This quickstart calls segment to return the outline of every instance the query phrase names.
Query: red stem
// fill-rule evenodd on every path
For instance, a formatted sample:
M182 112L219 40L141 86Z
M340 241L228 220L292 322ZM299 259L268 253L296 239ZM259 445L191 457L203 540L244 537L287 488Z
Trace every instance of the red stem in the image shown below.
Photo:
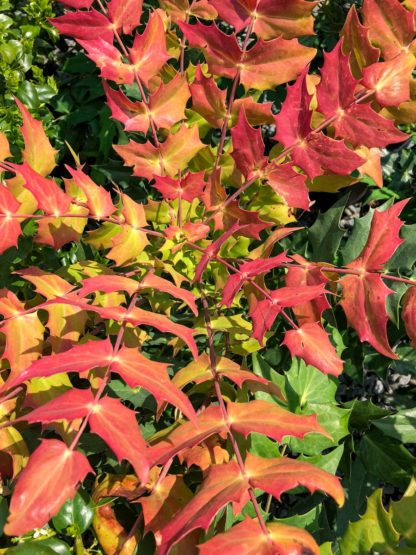
M201 288L200 290L202 302L204 310L205 325L207 331L211 373L213 378L215 391L224 420L229 438L239 467L242 475L246 477L246 471L242 455L237 442L232 432L229 422L229 417L220 386L218 374L216 368L216 357L213 332L210 318L208 302ZM265 536L270 540L270 536L254 492L251 486L248 485L247 490L254 507L255 512L261 528Z

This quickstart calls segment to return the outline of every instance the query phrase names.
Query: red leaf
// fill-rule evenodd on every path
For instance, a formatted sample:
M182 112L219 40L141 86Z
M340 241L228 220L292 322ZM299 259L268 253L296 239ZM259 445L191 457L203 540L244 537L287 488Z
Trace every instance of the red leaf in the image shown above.
M34 362L24 370L13 380L7 386L9 387L17 385L27 380L38 377L47 377L58 373L71 371L81 373L100 366L104 363L108 365L113 354L113 351L110 339L96 341L90 341L84 344L76 346L65 352L44 357Z
M407 334L411 341L412 347L416 346L416 287L410 287L406 292L403 298L402 305L402 316L405 326Z
M247 180L257 175L262 173L268 162L268 158L264 154L265 147L260 129L255 129L249 125L244 108L240 110L237 125L231 129L233 148L232 157L234 158L237 167Z
M108 8L108 14L111 21L118 31L122 30L123 34L131 34L135 28L139 25L140 19L142 12L142 6L143 0L110 0L107 6Z
M403 53L391 60L384 62L379 62L371 65L363 69L363 75L362 84L369 89L374 89L377 102L382 106L397 106L403 102L410 100L410 83L415 63L415 59L412 53Z
M139 282L133 279L120 275L112 275L104 274L82 280L82 287L77 290L77 295L83 297L96 292L101 291L107 293L111 293L117 291L126 291L130 296L137 292L140 286Z
M148 87L150 79L156 75L171 56L167 53L164 25L159 13L153 12L150 16L145 29L142 35L136 34L132 47L130 50L130 59L142 82Z
M79 168L75 170L67 165L65 166L71 175L74 182L83 192L87 198L87 205L91 214L99 218L106 218L115 212L116 208L112 202L110 193L106 191L104 187L100 186L93 182L91 178L87 175Z
M137 307L133 308L129 312L123 307L101 307L89 304L82 300L75 299L74 297L68 298L63 297L59 299L59 303L67 304L78 307L84 310L88 310L96 312L104 319L112 319L118 321L125 321L136 326L144 325L154 327L159 330L166 333L171 333L182 339L189 347L194 357L198 356L198 350L193 337L193 330L182 325L173 322L163 315L146 311ZM48 301L45 305L58 301Z
M386 297L394 292L386 286L379 274L365 272L361 275L348 275L339 280L343 290L343 295L341 304L346 315L349 325L355 329L359 337L360 341L367 341L379 352L385 356L394 359L398 358L391 349L388 341L387 332L387 327L388 315L386 309Z
M153 185L162 195L164 199L172 200L178 198L181 193L181 199L191 202L196 198L200 198L202 196L203 190L206 184L204 180L204 171L194 173L189 172L181 179L173 179L169 177L155 176L155 182Z
M93 9L89 11L69 12L59 17L48 19L62 34L68 35L76 39L82 39L87 41L100 39L108 43L112 43L114 35L113 34L112 24L106 16Z
M250 306L250 315L253 321L253 336L262 344L264 335L272 326L276 318L284 307L295 307L300 304L305 303L322 296L325 290L323 283L316 285L312 285L289 287L283 287L270 292L271 299L255 300L253 305Z
M355 77L360 77L362 68L378 61L380 56L380 50L372 45L368 37L369 32L369 28L362 25L359 19L355 5L352 5L349 11L343 28L339 34L343 39L343 50L344 54L351 53L351 66Z
M200 64L196 68L195 78L190 87L192 98L192 109L206 119L208 123L214 127L221 128L226 112L226 91L219 89L212 77L205 77L202 72Z
M160 437L148 450L148 458L152 466L162 464L183 450L201 443L213 434L222 434L226 433L225 423L220 408L214 405L210 405L207 409L197 415L197 422L186 422L178 426L168 435Z
M338 356L334 347L330 341L327 334L320 324L316 323L304 323L299 329L290 330L286 332L283 344L287 346L292 356L297 356L303 359L306 363L316 367L324 373L337 376L342 373L343 367L343 362Z
M43 439L40 445L31 456L27 465L20 474L12 497L8 521L5 526L5 533L11 536L20 536L34 529L43 527L51 518L57 514L63 503L75 496L77 485L82 482L87 474L93 471L85 455L79 452L70 451L62 441Z
M155 533L156 551L157 555L166 555L174 544L194 529L200 528L207 530L216 513L230 502L239 504L242 498L247 499L247 483L236 462L232 461L224 465L218 465L212 466L207 477L196 495L180 510L173 517L163 528Z
M343 141L337 141L321 133L311 133L311 123L312 113L310 109L311 95L307 92L306 81L306 69L294 85L288 87L287 96L282 106L280 113L275 117L277 129L275 138L288 148L293 146L292 157L296 165L300 166L308 175L312 179L327 171L342 175L349 174L363 163L363 159L346 147Z
M392 59L397 55L406 50L414 37L414 24L413 13L409 11L397 0L365 0L361 11L364 21L364 25L368 27L370 40L381 49L382 56L386 60Z
M187 504L184 508L180 509L166 525L155 534L158 555L164 555L168 553L173 545L192 530L199 528L207 530L216 513L226 504L226 500L234 502L237 513L249 498L248 491L249 487L262 489L278 498L283 492L302 485L313 491L320 489L329 493L342 505L344 500L344 494L339 482L338 478L312 465L283 457L279 459L263 459L248 453L245 464L247 474L243 475L239 467L235 461L213 466L198 492ZM276 553L277 549L261 552L270 555ZM247 553L244 548L241 544L239 553ZM259 553L257 543L255 553ZM277 528L274 535L278 537Z
M211 0L211 2L217 10L220 18L232 25L235 29L237 33L247 26L254 12L256 15L254 19L253 31L260 38L267 40L274 38L278 36L282 36L287 39L314 34L313 27L313 17L311 12L318 3L301 0L293 0L289 3L283 0L262 0L256 3L251 0Z
M230 307L235 296L241 288L245 281L267 272L274 268L280 267L280 266L289 261L285 252L268 259L260 259L248 262L240 265L238 273L231 275L228 279L223 291L222 302L225 306Z
M12 194L5 186L1 185L0 190L0 253L2 253L10 247L18 245L18 238L22 233L19 220L20 219L11 217L17 213L21 205Z
M71 203L71 199L64 192L53 180L45 178L30 167L26 161L22 165L7 163L7 168L19 175L24 179L24 185L33 195L38 203L38 207L46 213L57 217L68 212Z
M173 79L166 84L162 83L158 90L149 97L149 102L148 109L144 106L143 102L138 101L134 102L128 99L123 92L112 89L104 81L103 84L107 97L107 101L112 113L113 118L123 123L127 131L137 131L146 133L150 125L150 113L155 126L169 129L178 121L185 118L184 110L190 94L186 79L178 73Z
M289 267L285 278L286 286L300 288L304 286L312 286L326 283L329 281L322 273L320 269L316 265L307 263L309 262L299 255L293 255L290 257L300 265ZM301 302L292 309L300 325L307 323L320 322L323 311L331 307L324 294L308 302Z
M116 455L119 461L125 459L131 463L137 475L144 484L147 481L149 466L146 456L146 443L142 436L139 426L137 422L135 412L127 408L117 399L108 397L104 397L97 402L94 406L93 411L89 419L89 424L92 432L100 436L109 446Z
M262 458L254 455L248 452L245 461L245 466L250 484L254 488L258 488L272 495L278 500L280 500L282 493L300 486L307 488L312 493L319 490L324 492L331 496L341 506L343 505L345 498L344 492L341 486L339 478L309 463L288 458L289 457L273 458Z
M194 25L179 23L180 27L191 46L202 49L208 64L210 73L230 78L234 78L238 71L241 83L248 89L255 88L262 90L271 89L278 85L295 79L315 55L315 49L302 46L296 39L289 40L279 37L266 42L261 39L249 50L244 55L240 48L234 35L226 35L214 24L206 26L198 22Z
M174 386L169 378L166 370L168 365L150 360L145 357L135 348L122 347L121 349L113 359L111 370L118 373L129 386L133 388L140 386L149 391L157 400L164 401L171 403L178 408L190 419L195 420L195 412L187 396Z
M78 40L78 42L86 51L89 58L96 63L97 67L101 70L100 76L114 81L119 84L132 84L134 80L134 71L132 66L123 62L121 54L118 49L100 37L89 40Z
M35 422L48 423L55 422L59 420L66 420L70 421L85 417L90 411L94 401L94 397L90 389L71 389L43 405L35 409L29 413L19 418L19 420L23 420L31 423Z
M245 520L234 526L226 532L216 535L208 541L198 546L200 555L222 555L226 553L229 555L271 555L302 555L306 553L313 555L319 555L319 547L313 538L307 531L288 525L277 523L266 523L269 533L268 537L264 534L258 521L247 517Z
M384 265L392 256L396 250L403 242L399 234L403 223L399 218L400 213L409 201L409 199L405 199L395 204L386 210L383 211L375 210L371 224L369 235L361 254L352 262L345 267L368 271L377 271L382 269Z
M279 442L286 436L302 438L307 434L313 432L319 433L327 437L330 437L319 424L315 414L306 416L294 414L284 409L273 403L262 400L257 400L246 403L227 403L227 409L232 430L242 434L246 437L251 433L256 432L267 436Z
M294 170L292 164L288 163L280 165L271 163L268 167L266 173L267 184L280 196L281 196L288 206L305 210L309 210L310 201L306 184L306 176Z
M341 137L356 145L362 145L381 148L393 143L401 142L407 139L407 135L396 129L393 122L381 116L374 111L369 104L356 104L354 94L358 81L353 77L349 64L349 56L345 56L342 52L342 41L339 41L335 48L329 53L324 53L324 64L321 74L321 81L317 89L318 110L328 118L338 116L333 123L337 137Z

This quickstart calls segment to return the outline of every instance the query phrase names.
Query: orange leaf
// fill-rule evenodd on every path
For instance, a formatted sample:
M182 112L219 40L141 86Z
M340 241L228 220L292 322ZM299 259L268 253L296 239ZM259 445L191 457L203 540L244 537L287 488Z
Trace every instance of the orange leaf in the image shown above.
M311 535L304 530L295 527L277 523L267 523L269 538L264 534L257 520L247 518L246 519L225 532L217 535L203 544L199 545L200 555L222 555L226 553L230 555L277 555L302 555L307 553L311 555L319 555L319 547Z
M284 340L282 344L287 346L292 356L297 356L303 359L306 363L314 366L326 374L337 376L342 373L343 367L343 362L338 356L334 347L330 341L327 334L320 324L311 322L302 324L300 328L287 331Z
M62 441L43 439L40 445L31 456L27 465L19 476L11 501L9 518L5 526L5 533L11 536L20 536L34 529L43 527L51 518L57 514L63 503L75 496L77 485L82 482L87 474L93 471L86 457L80 452L70 451Z
M397 106L402 103L410 100L410 83L413 71L416 61L413 54L403 52L392 60L375 63L363 69L363 76L362 83L366 88L375 90L375 97L378 103L382 106Z

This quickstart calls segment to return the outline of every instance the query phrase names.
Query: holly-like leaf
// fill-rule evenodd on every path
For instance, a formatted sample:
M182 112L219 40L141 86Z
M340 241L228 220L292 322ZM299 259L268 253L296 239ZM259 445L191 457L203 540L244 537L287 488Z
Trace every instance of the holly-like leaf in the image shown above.
M407 50L414 37L414 26L413 13L409 11L397 0L365 0L362 9L363 19L364 25L368 27L370 40L381 50L382 57L386 60L390 60L402 52Z
M192 500L182 509L176 513L171 521L155 534L156 542L160 555L166 554L179 539L194 529L199 528L206 530L216 513L224 506L225 496L228 495L228 502L232 501L235 507L239 508L249 499L248 487L259 488L279 498L282 493L299 485L303 485L312 491L320 489L329 493L342 505L344 498L343 491L337 478L330 474L309 464L285 458L275 459L263 459L248 453L245 463L246 476L243 475L239 467L235 461L212 467L201 488ZM265 553L276 553L274 550Z
M78 43L84 48L88 56L97 66L101 71L100 75L103 78L109 79L119 84L132 84L134 80L134 70L132 65L123 62L122 56L118 49L100 37L88 40L82 40L78 39Z
M239 114L237 125L231 129L231 133L233 145L233 151L231 155L234 159L237 167L247 180L257 175L261 175L268 163L268 159L264 154L265 147L260 129L255 129L249 125L244 109L242 109Z
M301 416L293 414L273 403L261 400L257 400L246 403L227 403L227 409L229 421L232 431L240 433L246 436L253 432L262 434L279 441L287 435L302 438L308 433L315 432L329 436L317 422L316 415ZM156 438L156 442L150 447L148 458L155 464L162 464L177 454L182 450L199 444L209 437L214 434L226 435L227 427L222 413L219 407L212 405L197 415L197 422L186 422L173 430L169 435Z
M244 55L237 42L235 36L227 35L218 29L216 25L205 26L200 23L194 25L179 23L180 27L191 46L202 49L208 64L211 74L232 78L239 74L241 82L247 89L252 88L263 90L273 88L278 85L295 79L315 55L315 49L300 45L296 39L289 40L279 37L266 42L261 39L249 50Z
M23 152L23 160L34 170L43 176L49 175L56 166L55 160L57 152L52 146L44 130L41 122L33 118L25 106L15 97L15 101L21 113L23 122L21 129L25 144L25 148Z
M0 186L0 253L2 253L10 247L18 245L18 239L22 232L18 218L11 216L15 216L19 210L20 204L9 190L4 186Z
M190 161L204 146L199 137L198 126L188 128L184 123L177 132L168 136L167 140L161 144L159 149L154 146L149 142L143 144L131 141L126 145L115 145L114 148L119 155L123 158L125 165L133 167L133 174L151 180L154 175L161 176L165 171L168 176L175 177L179 171L184 170Z
M246 518L246 519L225 532L217 535L206 542L199 545L199 551L201 555L221 555L225 552L230 555L250 555L254 553L257 555L275 555L277 551L281 555L302 555L302 553L309 553L312 555L320 555L319 547L311 535L304 530L288 525L277 523L267 523L268 537L264 534L257 520Z
M345 142L335 140L325 135L321 132L313 134L311 125L312 113L310 109L311 95L307 92L306 81L306 70L293 86L288 87L287 96L282 106L280 113L275 117L277 129L275 138L288 148L292 147L292 157L296 165L300 166L308 175L312 179L327 171L338 174L347 175L362 164L362 158L346 147Z
M185 117L184 111L187 101L191 95L185 78L178 74L166 84L162 84L156 92L149 97L148 109L143 103L138 101L134 102L128 99L123 92L112 89L104 82L103 84L107 97L108 104L112 112L112 117L123 123L125 127L126 131L137 131L146 133L150 125L150 114L155 125L159 128L165 128L169 129L176 123Z
M198 113L214 127L220 128L226 115L226 92L218 87L213 77L205 77L199 64L196 68L195 78L190 88L192 99L192 109Z
M335 121L331 124L335 127L336 136L341 137L356 145L363 144L368 147L384 147L389 144L405 141L407 136L396 128L393 122L384 118L375 112L369 104L358 104L355 99L354 92L358 82L353 76L349 64L349 57L342 53L342 42L340 41L332 51L324 54L325 59L323 68L321 72L321 81L317 89L318 107L319 111L329 118L336 116Z
M207 530L216 513L230 502L240 506L242 498L248 499L247 489L248 485L235 460L223 465L216 465L212 467L197 494L187 503L183 509L179 510L167 524L155 533L155 538L158 555L167 555L173 545L186 535L193 530L200 528Z
M398 358L389 346L386 329L388 317L386 309L386 297L393 292L384 283L380 274L370 272L379 272L403 241L398 235L403 223L398 216L408 201L404 199L383 212L376 210L372 219L370 231L367 241L360 255L348 265L357 274L344 276L340 281L343 291L343 297L341 302L349 323L357 332L361 341L367 341L377 350L389 358Z
M251 486L262 490L273 495L276 499L280 500L282 493L300 486L305 487L312 493L318 490L325 492L332 497L337 502L339 506L343 505L345 498L344 492L338 478L328 472L317 467L307 462L291 459L287 457L275 458L262 458L254 455L248 452L245 461L245 467Z
M10 291L0 290L0 314L6 319L2 322L1 331L6 336L6 346L1 358L8 360L11 371L6 382L7 389L11 385L29 365L41 356L44 333L44 328L38 316L37 312L26 313L24 304Z
M272 39L279 36L288 39L314 34L312 11L317 3L303 0L295 0L289 3L281 0L262 0L256 3L251 0L210 0L217 10L220 18L233 26L237 33L247 26L252 17L254 21L253 30L259 38L266 40Z
M19 420L23 420L31 423L35 422L48 423L55 422L59 420L66 420L70 421L84 417L89 413L94 402L94 397L90 389L72 389L41 406L35 409L29 413L19 418Z
M124 406L118 399L108 397L104 397L93 405L92 412L89 419L89 424L92 432L100 436L110 447L117 457L120 462L123 459L128 460L132 465L137 475L144 484L147 480L149 468L148 462L146 456L146 443L143 438L137 422L135 412Z
M177 179L173 179L168 177L156 176L153 186L161 193L164 199L172 200L180 197L182 199L191 202L196 198L200 198L202 196L203 190L206 184L204 180L204 173L202 170L201 172L193 173L188 172L185 176Z
M110 193L100 186L93 182L91 178L87 175L79 168L75 170L68 166L65 167L71 175L74 182L83 192L87 198L87 205L92 215L98 218L105 218L114 213L116 209L112 202Z
M292 258L300 265L289 267L285 277L285 282L288 287L292 287L301 288L305 286L313 286L327 283L329 280L325 277L317 266L313 264L309 264L304 258L299 255L292 255ZM320 322L323 311L331 307L324 293L323 294L313 300L299 303L293 307L293 311L300 325L307 323Z
M188 418L195 421L195 412L188 398L177 387L173 385L168 376L166 371L167 365L150 360L140 354L138 350L134 348L122 347L113 360L111 367L113 371L118 373L129 386L133 388L140 386L145 388L154 395L156 399L168 402L179 408Z
M62 441L43 439L40 445L31 456L27 465L20 475L14 490L10 506L10 513L5 529L6 534L13 536L20 536L34 529L43 527L52 516L56 515L64 502L74 497L77 485L82 482L87 474L93 471L85 455L76 451L70 451Z
M343 362L338 356L333 345L330 341L327 334L320 324L316 323L305 323L297 329L287 331L283 343L290 351L292 356L297 356L301 358L308 364L314 366L326 374L337 376L342 373L343 367Z
M159 72L170 56L167 51L166 44L165 32L162 19L156 10L150 16L145 29L142 35L136 34L132 48L129 50L131 62L141 81L147 86L149 85L149 80Z
M250 303L250 315L253 321L253 336L262 344L265 333L270 330L276 318L283 308L288 307L295 307L300 304L301 305L322 297L325 291L323 283L315 285L307 285L305 286L299 285L292 287L283 287L270 292L270 298L259 300L255 297Z
M68 35L76 39L80 39L88 41L99 39L108 43L112 43L114 36L112 23L105 15L93 9L85 12L84 11L68 12L63 15L49 20L62 34Z
M239 267L238 272L230 276L223 290L222 302L225 306L230 307L235 296L241 288L244 282L269 271L274 268L279 267L290 261L289 260L284 252L274 257L267 259L259 259L241 264Z
M361 74L362 68L375 63L379 60L380 54L380 50L372 45L369 39L369 28L362 25L359 19L355 4L353 4L348 13L344 26L339 34L343 40L342 47L344 54L350 53L351 57L350 62L354 76L358 78Z
M143 0L110 0L107 6L109 18L114 26L119 32L121 29L124 34L131 34L135 28L139 25L140 18L142 13L142 6Z
M51 179L47 179L37 172L26 162L20 165L9 163L3 165L8 169L20 175L24 180L24 187L32 193L36 200L39 208L47 214L57 217L67 213L71 203L70 197Z
M375 97L378 103L382 106L398 106L402 103L410 100L410 82L412 77L412 73L416 62L413 54L403 52L392 60L375 63L363 69L363 76L362 83L366 88L375 90Z

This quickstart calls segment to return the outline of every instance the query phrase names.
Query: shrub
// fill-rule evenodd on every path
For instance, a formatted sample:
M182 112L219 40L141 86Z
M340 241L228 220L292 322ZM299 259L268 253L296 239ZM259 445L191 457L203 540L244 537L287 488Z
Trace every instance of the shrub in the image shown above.
M95 11L92 0L64 0L77 10L51 20L61 32L73 36L99 68L112 117L123 125L123 139L113 148L138 179L127 195L113 182L111 192L95 183L77 158L56 179L55 154L42 128L20 102L25 146L21 163L11 162L6 139L2 139L1 250L11 252L22 241L31 245L23 261L13 259L14 280L0 298L4 347L2 474L13 489L5 531L8 536L30 535L26 546L54 551L52 536L74 537L77 552L94 551L98 542L103 553L203 553L319 553L318 543L335 541L356 513L350 504L339 519L334 503L343 506L342 474L353 499L348 460L339 465L349 428L359 434L377 422L360 443L358 460L367 470L391 472L386 481L405 490L416 461L403 444L383 443L382 432L394 439L395 415L366 403L342 404L335 398L338 376L366 351L373 361L397 361L399 348L415 341L412 237L400 218L408 200L387 204L364 217L347 241L339 225L346 197L304 231L294 224L296 216L311 209L310 191L335 191L352 185L364 176L381 187L380 149L409 139L395 124L412 123L411 77L415 62L411 49L415 34L412 2L365 0L360 17L352 6L338 42L325 56L320 72L308 72L317 51L302 38L312 34L315 3L299 0L289 4L226 0L160 1L160 8L143 10L140 0L99 2ZM393 549L402 541L412 545L411 531L398 515L388 520L392 533L375 535L373 544L349 528L339 545L348 554L360 548ZM368 507L381 507L375 495ZM318 532L321 521L327 521L324 534ZM148 190L145 204L136 202Z

